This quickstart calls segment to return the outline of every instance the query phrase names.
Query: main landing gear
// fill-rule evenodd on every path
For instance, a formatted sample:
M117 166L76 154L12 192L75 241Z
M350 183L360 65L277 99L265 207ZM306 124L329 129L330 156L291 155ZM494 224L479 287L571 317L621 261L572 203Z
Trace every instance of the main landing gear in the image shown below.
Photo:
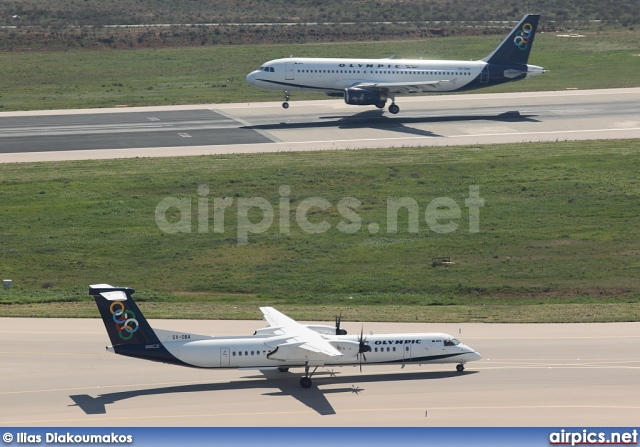
M395 114L399 113L400 109L398 105L395 102L395 96L390 94L387 96L381 96L380 101L372 105L379 109L384 109L386 105L388 99L391 99L392 103L391 104L388 108L388 110L391 114ZM373 103L369 103L367 104L371 104Z
M396 105L395 100L395 95L393 94L389 94L388 97L392 102L390 106L388 107L388 111L392 114L396 114L398 113L400 109L399 106Z
M284 91L285 99L285 100L282 105L282 106L284 109L288 109L289 108L289 104L288 102L290 99L290 92L288 91Z
M300 380L300 384L302 388L309 388L312 386L312 382L311 377L316 371L318 367L317 365L313 370L310 374L309 372L309 367L308 362L305 366L305 377L301 378Z
M400 109L399 106L396 105L395 102L392 102L388 109L390 113L395 114L397 114L398 113ZM386 104L386 101L384 102L380 102L374 105L378 108L383 110Z

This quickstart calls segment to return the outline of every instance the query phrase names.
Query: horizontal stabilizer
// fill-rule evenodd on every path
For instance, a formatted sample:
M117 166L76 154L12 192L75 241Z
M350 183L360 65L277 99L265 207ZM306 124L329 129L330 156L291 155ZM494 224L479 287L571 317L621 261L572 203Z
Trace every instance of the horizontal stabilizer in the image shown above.
M127 296L125 292L126 291L124 291L120 290L116 291L103 292L99 294L110 301L125 301L127 300Z

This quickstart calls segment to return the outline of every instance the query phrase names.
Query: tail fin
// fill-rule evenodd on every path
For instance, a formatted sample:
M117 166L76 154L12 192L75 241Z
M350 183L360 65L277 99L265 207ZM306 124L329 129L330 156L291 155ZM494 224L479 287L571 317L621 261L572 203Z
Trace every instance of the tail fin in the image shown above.
M540 14L528 14L519 22L497 48L488 56L482 60L485 62L495 64L527 64L540 17Z
M110 286L105 284L90 285L89 293L95 300L113 346L130 345L153 345L160 344L159 339L131 297L135 290L131 288Z

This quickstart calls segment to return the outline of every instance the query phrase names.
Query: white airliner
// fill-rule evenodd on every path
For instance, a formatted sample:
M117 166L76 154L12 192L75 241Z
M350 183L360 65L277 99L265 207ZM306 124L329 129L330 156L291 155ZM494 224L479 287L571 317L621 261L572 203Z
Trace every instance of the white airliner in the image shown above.
M335 326L321 325L302 325L269 306L260 308L269 327L257 329L253 335L228 337L197 335L191 333L152 329L133 300L134 289L101 284L90 286L89 293L95 300L113 346L106 347L108 351L131 357L198 368L209 368L278 369L284 372L293 367L304 367L306 373L299 382L304 389L312 386L311 377L319 366L342 366L380 363L393 364L454 363L458 371L462 372L466 363L481 359L480 354L451 336L443 333L422 333L359 335L347 335L337 318Z
M528 14L518 23L497 48L482 60L473 61L451 60L427 60L324 58L299 58L293 57L269 61L245 77L248 83L259 88L283 91L285 96L284 109L288 108L291 91L310 91L323 92L329 96L344 97L345 103L353 105L372 105L383 109L390 98L392 102L388 109L394 115L400 110L395 101L395 94L457 92L487 87L528 78L546 72L542 67L527 64L540 16L536 14Z

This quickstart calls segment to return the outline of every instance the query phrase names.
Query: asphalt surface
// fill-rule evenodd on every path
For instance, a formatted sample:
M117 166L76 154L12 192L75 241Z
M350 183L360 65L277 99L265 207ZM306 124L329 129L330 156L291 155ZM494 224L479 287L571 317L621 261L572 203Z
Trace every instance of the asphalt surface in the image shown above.
M419 324L363 323L365 333L422 332L448 332L479 351L484 359L468 364L465 373L457 373L454 365L364 365L361 374L357 367L319 369L311 389L302 389L298 382L303 370L292 370L288 373L235 370L198 370L122 357L105 351L108 339L100 319L24 319L0 318L0 426L431 426L636 426L640 417L640 403L637 398L640 387L640 323L582 324ZM259 321L217 321L151 320L152 327L218 335L248 335L265 324ZM350 332L360 331L361 323L342 324Z
M0 153L66 151L104 149L187 146L229 144L260 144L271 141L255 131L239 126L237 122L211 110L197 110L144 112L109 113L77 115L29 116L0 117Z
M293 95L290 109L284 110L279 103L227 104L211 105L0 113L0 162L8 162L240 153L416 146L487 144L510 142L640 138L640 88L604 90L426 96L397 98L402 111L396 115L370 107L347 106L342 100L296 101Z

